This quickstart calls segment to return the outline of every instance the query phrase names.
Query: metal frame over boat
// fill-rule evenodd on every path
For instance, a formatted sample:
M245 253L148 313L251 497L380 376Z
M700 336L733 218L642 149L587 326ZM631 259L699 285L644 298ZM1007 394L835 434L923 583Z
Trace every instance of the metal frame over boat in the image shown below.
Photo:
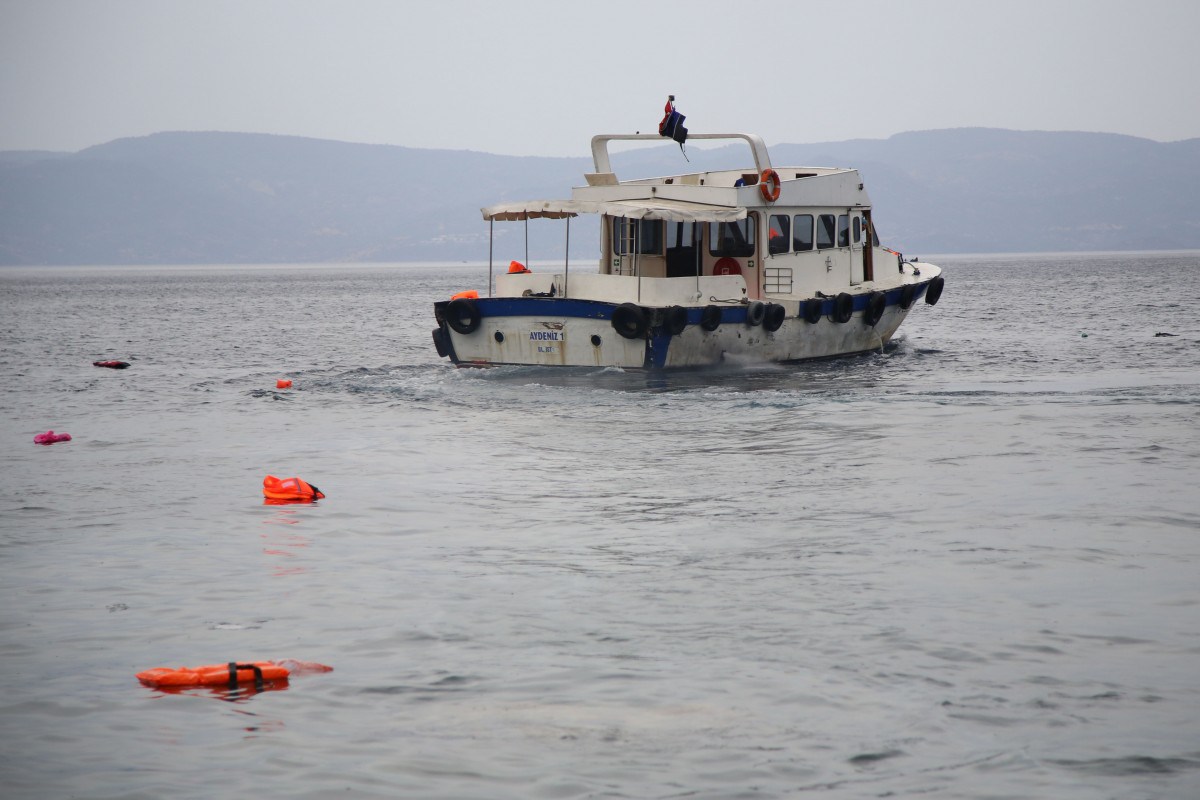
M878 349L889 341L918 299L935 305L945 283L937 266L910 260L878 243L869 197L855 168L772 167L764 141L754 134L692 134L690 139L739 139L750 145L753 169L702 172L646 179L618 180L611 166L608 147L613 140L663 140L656 134L600 135L591 139L595 172L586 174L586 185L574 188L570 199L508 203L481 209L488 223L546 218L564 220L568 252L571 219L583 213L600 214L601 256L597 271L571 271L566 253L561 270L495 275L489 244L488 296L462 297L435 303L434 342L439 354L460 366L523 365L658 369L715 365L730 357L777 362L824 358Z

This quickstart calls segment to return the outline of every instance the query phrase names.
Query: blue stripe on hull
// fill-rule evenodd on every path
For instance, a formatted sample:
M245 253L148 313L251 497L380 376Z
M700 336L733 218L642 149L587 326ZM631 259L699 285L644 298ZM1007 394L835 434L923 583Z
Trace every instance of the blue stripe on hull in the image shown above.
M484 317L541 316L568 317L598 319L611 319L615 304L604 302L573 299L549 298L481 298L474 301Z

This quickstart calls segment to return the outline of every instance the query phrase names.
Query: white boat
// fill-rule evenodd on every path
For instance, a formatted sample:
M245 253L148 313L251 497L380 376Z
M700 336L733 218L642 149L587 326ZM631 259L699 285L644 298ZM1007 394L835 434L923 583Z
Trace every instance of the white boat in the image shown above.
M570 199L507 203L481 209L492 233L495 223L545 218L564 220L569 251L570 220L580 214L600 214L600 264L572 270L566 252L561 266L529 273L496 274L489 245L488 291L435 303L434 342L439 354L460 366L520 365L670 369L716 365L724 360L786 362L853 354L883 348L919 299L935 305L945 284L937 265L911 260L879 244L869 198L857 169L772 166L764 140L753 134L692 134L690 139L738 139L749 145L753 167L620 181L610 165L609 142L662 139L656 134L600 135L591 139L595 171L585 175L586 185L573 188Z

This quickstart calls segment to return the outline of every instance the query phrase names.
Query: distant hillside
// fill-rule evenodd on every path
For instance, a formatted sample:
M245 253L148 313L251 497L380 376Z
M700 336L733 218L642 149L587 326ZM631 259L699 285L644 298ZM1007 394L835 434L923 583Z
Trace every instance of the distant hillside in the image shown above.
M1090 133L1025 132L990 129L957 129L900 134L881 141L858 141L813 145L786 145L774 149L781 163L796 161L856 166L861 170L882 227L904 252L998 252L1187 249L1200 247L1200 138L1166 144L1122 135Z
M474 260L487 258L487 228L478 208L507 200L566 196L592 166L589 158L509 157L470 151L425 150L267 135L228 133L164 133L112 142L72 154L30 151L0 152L0 264L114 264ZM1102 250L1200 248L1200 138L1167 144L1110 134L1021 132L989 129L960 129L899 134L888 139L771 147L776 165L857 166L863 173L883 239L907 253ZM615 169L649 175L726 166L742 160L743 150L688 148L689 164L674 146L615 155ZM561 224L530 223L532 257L555 257L561 253ZM523 225L498 225L497 261L505 262L524 253ZM572 257L595 258L595 220L572 223Z

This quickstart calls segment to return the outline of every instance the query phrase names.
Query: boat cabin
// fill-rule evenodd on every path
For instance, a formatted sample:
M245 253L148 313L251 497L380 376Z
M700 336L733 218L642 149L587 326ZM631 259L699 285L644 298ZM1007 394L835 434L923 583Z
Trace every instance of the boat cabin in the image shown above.
M870 201L857 170L837 168L771 168L762 140L748 133L713 136L746 138L755 157L755 171L728 170L624 181L610 171L587 174L587 186L573 189L572 200L602 206L600 273L645 278L673 278L742 275L749 298L810 297L817 292L833 293L874 279L877 262L891 252L881 249L871 219ZM608 168L607 139L645 138L641 136L607 136L592 142L597 168ZM638 200L676 212L646 214ZM712 219L717 209L735 212L722 219ZM614 209L627 203L633 212L626 216ZM762 183L763 174L774 175L770 185ZM897 263L894 254L887 263Z
M880 246L866 208L830 208L794 207L748 212L744 219L726 222L667 221L603 215L600 273L651 278L740 275L744 277L751 298L799 292L808 296L820 288L833 289L874 280L873 248Z

